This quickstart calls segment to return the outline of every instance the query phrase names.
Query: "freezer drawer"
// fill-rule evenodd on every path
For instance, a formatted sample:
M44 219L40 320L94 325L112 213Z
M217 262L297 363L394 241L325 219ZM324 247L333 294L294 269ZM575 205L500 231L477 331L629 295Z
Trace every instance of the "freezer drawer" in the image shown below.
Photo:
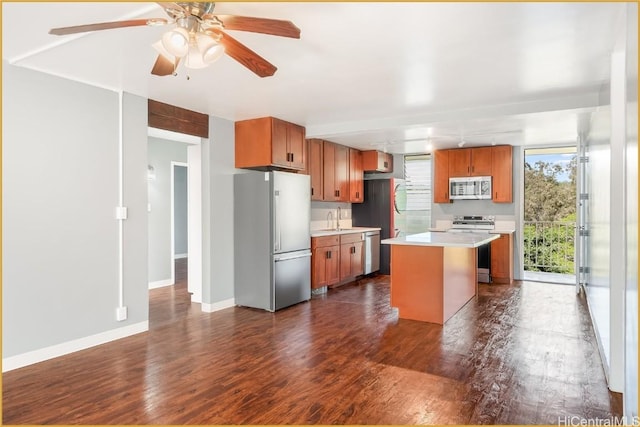
M274 293L273 310L278 310L303 301L309 300L311 296L310 269L311 269L311 251L307 250L290 253L274 255Z
M364 256L365 260L364 267L364 275L380 270L380 231L374 231L372 232L365 232L365 241Z

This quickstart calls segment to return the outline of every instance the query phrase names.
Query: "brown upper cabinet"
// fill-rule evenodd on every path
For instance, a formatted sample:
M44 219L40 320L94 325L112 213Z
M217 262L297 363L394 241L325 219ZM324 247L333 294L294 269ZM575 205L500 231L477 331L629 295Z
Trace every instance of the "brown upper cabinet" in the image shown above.
M492 147L482 147L478 148L471 148L450 150L449 161L449 177L480 176L490 176L492 172Z
M433 151L434 161L433 203L450 203L449 184L449 177L474 176L492 176L492 200L496 203L512 203L512 146L508 145L481 147L477 148L441 150Z
M319 139L308 139L308 167L311 184L311 200L318 201L322 201L324 196L323 185L323 141Z
M491 147L492 159L492 170L491 174L493 178L492 182L493 202L500 203L512 203L512 146L508 145Z
M434 152L434 184L433 193L434 203L449 203L451 202L449 194L449 156L452 150L438 150Z
M324 201L332 201L349 202L349 152L347 147L327 141L323 141L323 179Z
M304 170L306 166L306 150L305 131L304 127L272 117L260 118L235 122L235 167L239 168L260 169L277 168L297 170Z
M393 156L389 153L385 153L380 151L372 150L362 152L363 162L363 170L367 172L384 172L388 173L393 172Z
M364 200L364 196L363 192L364 188L363 179L362 152L358 150L350 148L349 151L349 180L350 196L349 201L353 203L362 203Z

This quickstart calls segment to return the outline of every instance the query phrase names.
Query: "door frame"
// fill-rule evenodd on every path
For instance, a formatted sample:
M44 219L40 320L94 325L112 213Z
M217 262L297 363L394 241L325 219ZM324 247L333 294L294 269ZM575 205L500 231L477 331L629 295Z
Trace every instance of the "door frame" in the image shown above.
M166 140L187 143L188 199L188 290L191 294L191 302L202 303L202 265L202 232L203 228L202 219L202 186L201 147L204 138L156 128L148 127L148 136ZM173 167L171 167L171 228L171 271L172 281L175 282L175 268L173 251L174 245L173 222ZM197 235L200 239L192 238Z
M170 172L170 231L171 271L171 283L175 285L175 210L176 209L175 202L175 172L177 167L183 167L187 169L187 194L189 190L189 172L188 163L183 162L171 161ZM189 221L187 221L187 235L189 235ZM189 202L187 199L187 212L189 209Z

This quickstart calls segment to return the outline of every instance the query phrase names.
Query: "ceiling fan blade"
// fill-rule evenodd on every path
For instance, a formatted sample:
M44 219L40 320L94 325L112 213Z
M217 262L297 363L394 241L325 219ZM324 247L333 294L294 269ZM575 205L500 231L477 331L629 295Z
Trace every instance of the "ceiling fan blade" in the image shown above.
M174 73L180 61L180 57L175 59L175 63L170 60L163 55L159 54L156 60L152 69L151 74L159 76L163 76L175 74Z
M166 11L173 11L186 15L188 15L187 11L181 6L178 4L174 2L155 2L159 5Z
M264 77L272 76L277 69L274 65L270 63L260 56L238 41L222 31L215 31L220 33L222 36L219 41L225 48L225 53L259 76Z
M225 30L233 30L253 32L292 38L300 38L300 29L294 25L291 21L270 19L230 15L214 15L223 25ZM206 18L213 15L206 15L202 18Z
M143 19L129 20L110 22L90 24L75 26L50 29L49 34L56 35L65 35L86 32L119 28L152 25L164 25L168 22L166 19L158 18L152 19Z

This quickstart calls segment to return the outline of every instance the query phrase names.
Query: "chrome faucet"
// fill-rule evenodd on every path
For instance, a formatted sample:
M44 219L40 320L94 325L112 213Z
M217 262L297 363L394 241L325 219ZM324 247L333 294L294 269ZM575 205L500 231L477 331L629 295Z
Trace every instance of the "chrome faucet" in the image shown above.
M336 230L340 231L340 227L341 211L341 207L337 207L337 211L336 226Z
M329 211L327 215L327 229L331 229L332 227L333 215L332 211Z

